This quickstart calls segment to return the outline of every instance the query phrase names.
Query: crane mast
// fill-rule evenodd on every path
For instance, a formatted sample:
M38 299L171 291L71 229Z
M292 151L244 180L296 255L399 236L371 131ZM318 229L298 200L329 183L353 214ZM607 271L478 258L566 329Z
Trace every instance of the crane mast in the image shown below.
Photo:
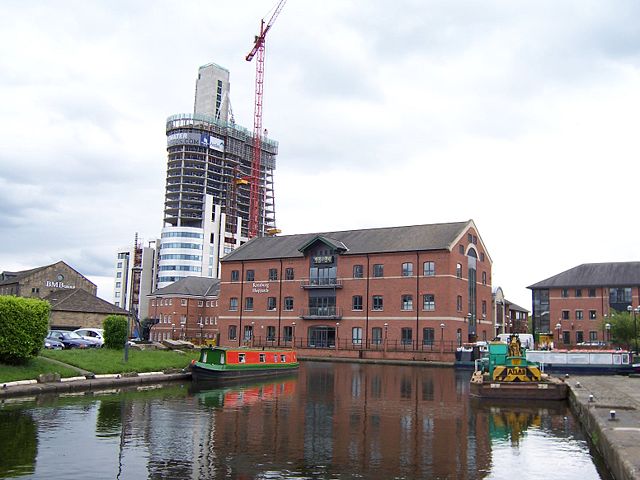
M248 237L252 238L258 235L259 231L261 190L260 186L261 178L260 172L261 168L262 124L263 93L264 73L265 43L266 35L280 13L287 0L280 0L266 25L264 19L261 20L260 33L255 38L253 48L246 57L246 61L250 61L256 56L255 102L254 107L254 137L253 154L250 177L250 197L248 231Z

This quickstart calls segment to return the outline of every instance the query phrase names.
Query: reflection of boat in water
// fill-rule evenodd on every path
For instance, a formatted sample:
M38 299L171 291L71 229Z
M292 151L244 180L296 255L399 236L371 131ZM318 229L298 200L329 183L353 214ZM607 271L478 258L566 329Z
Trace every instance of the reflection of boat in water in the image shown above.
M568 386L560 379L549 376L541 372L537 364L527 360L524 350L517 335L509 337L509 343L499 342L489 342L488 347L488 356L476 361L477 368L472 376L470 384L470 395L485 398L517 399L556 400L565 400L568 394Z
M244 348L214 347L210 346L202 348L198 361L193 361L191 365L193 381L226 381L269 376L293 372L299 367L295 351L289 349L285 350L267 350Z
M254 404L260 402L290 396L295 392L297 381L296 376L288 376L281 378L277 381L272 380L245 384L235 384L232 386L222 386L218 383L204 382L193 383L190 392L205 405L210 407L229 408L237 408Z

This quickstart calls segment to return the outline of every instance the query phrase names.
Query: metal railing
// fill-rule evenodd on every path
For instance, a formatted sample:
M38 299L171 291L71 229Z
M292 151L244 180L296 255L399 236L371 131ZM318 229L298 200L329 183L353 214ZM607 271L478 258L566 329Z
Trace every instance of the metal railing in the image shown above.
M309 278L302 281L302 288L306 289L315 288L342 288L342 280L335 278Z
M305 319L342 319L342 308L333 306L327 306L325 307L312 307L306 308L302 310L300 316Z
M323 341L316 340L312 341L308 339L299 337L293 338L284 337L279 339L269 337L255 336L250 339L245 339L241 342L243 346L277 348L278 347L308 349L324 349L352 351L364 350L369 351L404 352L427 353L451 353L455 352L459 345L455 340L443 341L435 341L431 343L424 343L413 341L391 340L387 340L387 342L374 340L363 341L359 343L351 339L338 339L337 343L334 339L327 339Z

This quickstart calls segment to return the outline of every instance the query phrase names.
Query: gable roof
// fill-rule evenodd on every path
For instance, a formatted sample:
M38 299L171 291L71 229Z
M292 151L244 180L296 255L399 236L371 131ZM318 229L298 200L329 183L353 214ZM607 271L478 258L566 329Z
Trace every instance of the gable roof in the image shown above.
M18 283L33 274L51 267L61 264L68 268L80 276L88 282L97 287L97 286L82 274L62 260L61 260L51 264L35 268L16 272L4 271L0 274L0 285Z
M190 276L181 279L165 287L153 291L149 296L193 296L197 297L218 296L220 288L220 280L214 278Z
M50 303L52 311L65 311L89 313L114 314L127 315L127 311L108 302L80 288L74 289L63 289L55 291L43 298Z
M640 285L640 262L610 262L608 263L589 263L580 265L553 276L529 286L527 288L531 289L550 288L585 287L596 287L603 286L612 287L633 286Z
M275 259L280 258L298 258L303 257L302 249L318 238L329 241L333 244L342 246L347 250L342 254L349 255L372 253L381 253L438 250L450 250L459 236L474 223L470 220L465 222L446 223L343 231L314 233L268 237L270 236L256 237L224 257L221 262L234 261Z

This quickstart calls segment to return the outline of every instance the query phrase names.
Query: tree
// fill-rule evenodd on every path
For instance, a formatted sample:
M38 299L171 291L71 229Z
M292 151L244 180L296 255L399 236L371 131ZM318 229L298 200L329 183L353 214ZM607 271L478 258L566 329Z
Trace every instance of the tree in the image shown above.
M0 296L0 362L11 364L23 364L38 354L44 343L44 339L48 331L48 327L50 306L48 302L36 299L8 296Z
M113 349L122 349L125 343L128 339L127 324L127 319L125 316L117 315L111 315L104 319L103 323L105 342L105 347Z
M613 309L607 323L611 324L610 335L611 341L616 344L625 345L630 349L635 340L635 331L633 318L629 312L618 312ZM606 331L605 324L602 329Z

